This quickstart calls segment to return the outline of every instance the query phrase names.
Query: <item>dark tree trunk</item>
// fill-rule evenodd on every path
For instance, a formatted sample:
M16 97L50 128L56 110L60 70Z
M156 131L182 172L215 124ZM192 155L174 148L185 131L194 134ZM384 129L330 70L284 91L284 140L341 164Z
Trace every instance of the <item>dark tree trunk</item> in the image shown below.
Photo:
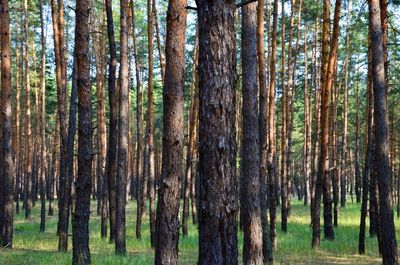
M106 178L108 182L108 196L109 206L110 228L110 242L114 242L115 238L116 210L116 192L115 188L116 182L116 168L117 148L118 108L117 110L118 93L116 85L116 74L117 60L113 20L112 7L112 0L106 0L107 28L109 46L110 58L108 81L109 102L110 106L109 135L106 166Z
M269 113L268 122L268 144L269 142L267 153L267 166L269 178L268 181L268 195L270 218L270 233L272 249L276 250L277 246L276 219L276 203L277 193L276 184L278 180L277 155L276 154L276 139L275 134L276 130L275 125L276 101L275 103L276 89L276 49L277 44L276 37L277 33L278 15L278 0L274 0L273 23L271 46L270 73L269 92L268 115Z
M381 22L380 6L378 0L368 0L370 12L369 17L370 23L369 23L371 38L372 68L372 74L374 97L375 144L375 160L376 172L378 177L379 197L379 208L381 236L381 248L383 264L398 264L396 236L395 231L391 195L391 173L389 164L388 127L387 104L386 96L387 86L385 70L385 55L383 42L383 28Z
M13 160L12 147L12 92L11 55L10 28L8 0L2 0L0 5L1 23L1 119L0 117L2 131L0 131L1 141L1 159L0 164L2 168L0 170L0 183L2 187L0 191L2 198L0 210L2 213L0 242L3 248L12 248L13 238L13 206L14 202L13 185L13 181L15 173Z
M261 221L263 233L262 239L263 243L263 258L265 263L272 263L273 261L268 220L268 191L267 193L268 186L267 165L268 131L267 127L268 123L268 92L266 70L264 38L264 0L259 0L257 7L257 49L258 69L259 91L259 141L260 163L260 207ZM267 12L269 12L269 1L267 1ZM269 36L269 26L267 29L267 33Z
M77 76L78 98L78 173L75 185L76 200L73 215L73 264L77 265L90 264L89 234L90 201L92 161L93 154L92 147L92 112L89 53L89 6L86 0L81 0L76 2L76 22L77 20L75 35L75 52Z
M235 155L236 151L235 134L235 100L236 62L235 35L234 26L236 5L233 1L219 0L213 1L197 0L199 27L199 76L200 110L199 148L200 158L199 172L200 176L199 251L199 265L226 264L238 264L237 235L237 215L238 211L237 196L237 183L235 173Z
M178 264L179 221L179 214L180 192L183 163L184 133L184 82L185 44L186 12L186 0L170 0L168 5L167 22L166 57L166 77L163 92L163 111L164 115L163 122L163 153L162 172L157 209L157 228L155 258L155 264Z
M242 9L242 34L241 38L242 42L241 53L243 78L242 81L242 88L243 100L242 111L243 127L241 161L241 187L243 195L241 203L241 212L243 212L243 231L244 235L243 254L243 260L244 264L263 264L263 245L262 240L263 234L261 222L260 199L260 175L259 136L258 109L257 58L257 44L256 40L257 18L257 3L251 3L246 5Z
M120 83L119 98L118 136L118 154L116 186L116 191L117 195L116 200L116 208L115 253L121 255L126 255L126 241L125 236L126 232L125 225L125 208L127 175L126 177L127 167L128 143L128 134L129 130L127 125L129 108L128 99L128 88L129 84L128 75L128 60L127 56L128 48L129 23L128 18L128 0L121 0L120 27L120 43L121 47L120 56L120 68L119 79Z

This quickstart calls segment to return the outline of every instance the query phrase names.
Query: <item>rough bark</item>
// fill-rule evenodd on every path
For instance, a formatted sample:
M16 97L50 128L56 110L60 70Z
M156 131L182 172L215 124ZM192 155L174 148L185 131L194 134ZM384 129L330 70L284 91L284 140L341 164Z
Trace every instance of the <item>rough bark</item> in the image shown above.
M214 1L196 0L199 23L199 80L200 108L199 147L200 159L199 172L200 176L199 225L199 264L237 264L238 255L237 244L237 215L238 211L237 194L237 183L235 173L235 151L236 147L235 138L235 107L234 94L236 77L236 71L234 18L236 6L233 1L220 0Z
M2 214L1 236L0 237L2 248L12 248L13 238L13 203L14 205L13 183L15 172L13 160L12 145L12 91L11 54L10 29L9 7L8 0L2 0L0 4L1 23L1 107L1 129L0 133L1 139L1 158L0 165L3 167L0 170L0 182L2 186L1 190L2 204L0 210Z
M155 264L178 264L179 221L179 216L180 190L183 164L184 130L184 82L185 44L186 12L186 0L170 0L168 5L167 20L166 61L166 77L163 92L163 111L164 115L163 120L163 156L161 183L159 191L157 210L157 227L155 259Z
M259 135L258 110L257 57L257 44L256 40L257 18L257 3L251 3L242 7L242 34L241 38L242 42L241 54L243 78L242 81L242 92L243 96L242 115L243 123L241 171L241 185L244 195L241 202L241 210L243 213L243 231L244 235L243 254L243 262L246 264L263 264L262 238L263 234L261 222L260 199L260 176Z
M381 234L381 251L383 260L383 264L398 264L397 247L393 215L391 196L391 173L389 164L388 127L387 104L386 96L387 86L385 71L385 55L383 42L382 38L383 34L383 28L381 22L380 6L378 0L369 0L368 2L370 11L369 16L371 32L372 74L374 97L375 142L375 164L378 177L379 197L379 211Z
M128 123L127 125L129 107L128 100L129 83L128 76L128 60L127 56L128 48L128 36L129 32L128 11L128 0L120 0L121 7L120 20L120 42L121 48L120 52L119 95L119 105L118 128L118 152L116 186L116 210L115 253L121 255L126 255L126 246L125 211L126 189L127 175L126 177L127 167L128 141Z
M75 191L76 199L73 214L73 264L90 264L89 234L90 201L92 161L93 156L92 145L92 111L89 54L89 6L87 0L81 0L76 2L76 22L77 20L75 32L75 51L77 76L78 98L78 172L75 184Z

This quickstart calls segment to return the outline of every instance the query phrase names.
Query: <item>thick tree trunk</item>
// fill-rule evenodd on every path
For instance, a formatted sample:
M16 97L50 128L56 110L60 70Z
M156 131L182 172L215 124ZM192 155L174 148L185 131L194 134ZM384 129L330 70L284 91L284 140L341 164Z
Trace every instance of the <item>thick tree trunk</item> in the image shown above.
M163 122L163 155L162 172L157 209L157 227L155 259L155 264L178 264L179 221L179 214L180 192L183 163L184 133L184 82L185 44L186 12L186 0L170 0L168 5L167 22L166 57L166 77L163 92L163 111L164 115Z
M235 168L236 163L235 154L236 145L235 140L235 101L236 61L235 37L234 26L236 5L232 1L220 0L213 1L197 0L199 27L199 76L200 110L199 146L200 160L199 170L200 178L199 249L199 265L226 264L238 264L237 233L237 215L238 211L237 196L238 195Z
M75 35L75 50L78 92L78 133L78 172L75 184L76 201L73 213L73 264L79 265L90 264L89 235L90 201L92 160L93 156L92 145L92 112L89 51L89 6L87 0L79 0L76 4L76 22L77 20Z
M1 23L1 97L1 129L0 133L1 139L1 159L0 164L2 167L0 170L0 183L2 187L0 191L2 199L0 211L2 211L1 240L1 246L4 248L12 248L13 244L13 206L14 202L13 185L13 181L15 173L12 150L12 92L11 55L10 28L9 7L8 0L2 0L0 5Z
M128 139L128 133L129 131L127 122L128 120L129 105L128 100L129 89L128 70L128 57L127 59L128 47L129 24L128 15L128 0L120 0L121 7L120 20L120 43L121 47L120 56L120 68L119 79L120 83L119 94L119 105L118 128L118 154L116 186L116 191L117 195L116 200L116 214L115 249L116 254L122 255L126 255L126 241L125 214L127 171Z
M385 55L383 42L382 38L384 30L381 23L381 18L379 0L369 0L369 23L371 38L372 68L372 74L374 97L374 108L375 132L375 164L378 177L379 197L379 208L381 235L381 248L383 264L398 264L397 247L393 215L391 196L391 174L388 154L389 150L388 141L388 126L387 105L386 94L387 88L385 62Z
M241 162L241 186L243 194L241 204L241 212L243 212L243 231L244 235L243 254L243 260L244 264L263 264L263 245L262 241L263 233L261 222L260 199L260 175L259 136L258 109L257 58L257 44L256 40L257 18L257 3L251 3L242 7L242 45L241 49L242 69L243 74L242 85L243 102L242 109L243 128Z
M359 83L357 82L355 86L356 108L356 129L355 150L355 185L356 199L357 203L361 203L362 190L362 186L364 186L362 182L360 168L360 158L359 160L360 152L360 133L361 135L360 128L359 107Z
M116 175L117 147L118 111L117 107L118 103L118 88L116 85L116 74L117 60L113 20L112 7L112 0L105 0L106 5L107 23L107 29L109 46L110 58L108 81L108 87L110 110L109 131L109 135L106 164L106 175L108 187L109 216L110 218L110 242L114 242L115 238L116 210Z

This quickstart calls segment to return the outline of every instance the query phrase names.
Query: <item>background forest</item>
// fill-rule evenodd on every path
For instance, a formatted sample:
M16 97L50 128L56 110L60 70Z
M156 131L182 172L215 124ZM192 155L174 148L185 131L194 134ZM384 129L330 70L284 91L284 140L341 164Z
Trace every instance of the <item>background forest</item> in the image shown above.
M136 0L1 0L2 60L7 52L5 48L9 36L10 84L2 83L2 91L10 91L10 102L3 101L2 130L0 218L1 236L0 264L179 264L197 264L375 264L397 264L397 243L400 212L400 121L400 2L384 0L324 0L263 0L234 3L230 1ZM384 58L385 104L380 110L377 61ZM381 36L374 35L374 4L380 6ZM206 218L221 214L212 212L213 208L224 209L220 223ZM387 115L387 142L379 136ZM12 156L13 174L8 173L7 153ZM374 49L378 39L383 51L378 58ZM10 194L14 202L6 204ZM388 213L387 224L382 213ZM220 104L220 109L209 107Z

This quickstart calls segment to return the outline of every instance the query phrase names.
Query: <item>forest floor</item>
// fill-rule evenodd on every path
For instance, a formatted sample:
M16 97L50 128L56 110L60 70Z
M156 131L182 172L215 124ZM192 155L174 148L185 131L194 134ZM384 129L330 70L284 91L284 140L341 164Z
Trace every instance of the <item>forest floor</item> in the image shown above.
M323 232L321 232L321 249L315 252L311 248L310 209L293 198L292 213L288 223L288 233L283 235L280 231L280 223L277 224L278 232L278 249L274 254L275 264L311 264L315 265L330 264L380 264L381 260L378 255L376 238L370 238L367 233L366 243L367 255L358 255L358 239L360 216L360 204L348 202L347 207L339 210L339 227L335 228L335 241L323 241ZM25 220L23 211L15 217L14 250L0 250L0 264L9 265L64 265L71 264L71 257L72 239L69 240L69 253L57 253L58 239L56 235L57 211L53 217L46 216L46 233L39 234L40 214L40 201L33 210L31 220ZM90 222L90 245L92 264L110 265L133 264L153 264L154 253L150 246L149 223L147 217L144 222L141 240L135 239L136 202L129 202L127 206L127 248L128 254L125 258L114 255L114 245L108 243L108 239L100 239L100 217L96 215L96 201L91 201L92 212ZM180 264L196 264L198 243L196 226L191 225L188 237L180 236L179 251ZM397 238L400 238L400 220L396 218ZM239 251L242 252L242 232L239 236L240 242Z

